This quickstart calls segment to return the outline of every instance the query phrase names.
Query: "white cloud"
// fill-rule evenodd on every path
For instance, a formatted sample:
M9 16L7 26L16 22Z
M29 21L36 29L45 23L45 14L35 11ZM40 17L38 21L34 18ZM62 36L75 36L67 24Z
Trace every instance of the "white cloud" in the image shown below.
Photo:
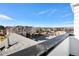
M55 13L57 10L58 9L49 9L41 11L38 13L38 15L49 14L47 15Z
M70 13L69 14L65 14L61 17L67 17L73 15Z
M14 20L12 18L6 15L2 14L0 14L0 20Z
M49 12L50 9L42 11L41 10L38 14L38 15L42 15Z
M57 11L57 9L51 9L49 13L48 12L48 16L55 14Z
M57 10L58 9L53 9L53 11L52 9L50 13L52 14L56 12Z

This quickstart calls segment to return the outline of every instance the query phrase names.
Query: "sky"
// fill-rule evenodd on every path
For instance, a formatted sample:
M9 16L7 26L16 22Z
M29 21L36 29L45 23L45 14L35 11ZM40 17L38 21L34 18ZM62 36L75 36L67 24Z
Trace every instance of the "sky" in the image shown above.
M20 25L27 26L42 27L64 27L73 26L73 15L70 4L66 3L0 3L0 25L9 26L15 26Z

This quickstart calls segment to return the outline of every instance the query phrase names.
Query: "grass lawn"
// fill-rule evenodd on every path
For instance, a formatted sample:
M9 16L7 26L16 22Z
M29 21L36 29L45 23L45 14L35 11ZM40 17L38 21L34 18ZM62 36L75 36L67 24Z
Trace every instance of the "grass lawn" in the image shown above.
M0 36L0 42L2 42L4 40L5 36Z

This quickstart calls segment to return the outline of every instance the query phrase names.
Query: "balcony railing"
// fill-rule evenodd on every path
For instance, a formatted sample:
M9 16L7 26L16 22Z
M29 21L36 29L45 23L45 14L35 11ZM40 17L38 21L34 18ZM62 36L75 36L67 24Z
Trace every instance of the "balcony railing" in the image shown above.
M54 49L56 47L62 42L64 41L62 40L65 40L68 36L69 38L69 33L67 33L62 35L61 35L49 40L47 40L43 42L36 45L34 45L30 47L19 51L9 55L10 56L45 56L49 54L47 53L51 53L49 52ZM70 35L72 35L71 33Z

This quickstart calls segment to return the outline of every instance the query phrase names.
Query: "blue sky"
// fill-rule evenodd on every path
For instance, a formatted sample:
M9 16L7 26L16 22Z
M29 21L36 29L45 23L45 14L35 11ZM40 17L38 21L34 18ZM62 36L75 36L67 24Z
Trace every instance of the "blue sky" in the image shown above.
M27 4L26 2L25 4L21 3L17 3L11 4L13 3L7 4L9 3L1 4L0 2L0 25L11 26L19 25L23 25L26 26L24 25L28 26L41 27L56 27L69 26L73 26L73 14L71 10L70 4L64 3L38 3L40 4L36 3L38 4L30 3Z

